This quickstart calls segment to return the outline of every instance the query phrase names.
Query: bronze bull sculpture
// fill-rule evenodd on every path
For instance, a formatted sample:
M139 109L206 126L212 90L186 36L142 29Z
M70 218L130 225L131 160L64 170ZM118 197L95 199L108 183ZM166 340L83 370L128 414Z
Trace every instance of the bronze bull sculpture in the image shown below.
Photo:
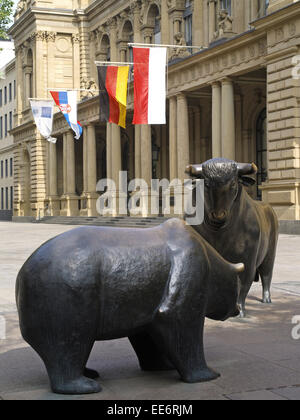
M86 364L95 341L116 339L128 337L136 353L142 370L159 370L175 368L183 380L189 383L200 382L216 379L219 375L207 367L203 347L203 333L205 316L217 320L225 320L229 317L238 315L237 299L240 290L239 275L244 269L243 264L234 265L227 262L198 234L181 220L173 219L156 228L148 229L127 229L92 227L82 227L63 234L42 245L23 266L17 278L16 297L22 335L41 357L47 369L53 392L64 394L81 394L98 392L102 389L96 380L97 373L86 368Z
M255 185L255 180L249 176L257 174L257 167L253 164L243 164L220 158L211 160L199 165L189 165L186 171L193 178L203 179L205 184L205 216L203 225L194 226L195 230L203 236L225 259L234 262L244 262L245 270L241 277L241 290L238 303L239 303L241 317L245 317L245 302L250 289L253 282L261 279L263 287L263 303L271 303L271 294L270 290L278 238L278 220L271 206L254 200L250 197L243 186Z

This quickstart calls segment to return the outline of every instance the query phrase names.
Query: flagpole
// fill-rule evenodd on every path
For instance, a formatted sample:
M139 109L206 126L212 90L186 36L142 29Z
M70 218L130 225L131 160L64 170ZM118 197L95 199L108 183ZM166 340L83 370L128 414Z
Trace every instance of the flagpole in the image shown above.
M48 98L28 98L28 100L39 101L52 101L52 99Z
M198 49L203 50L208 48L206 47L201 46L179 45L173 45L159 44L155 44L137 43L128 43L128 46L131 47L154 47L171 48L178 49L176 48L189 49Z
M107 65L125 65L123 66L130 65L134 65L134 63L128 62L118 62L102 61L95 61L96 66Z
M47 91L76 91L94 92L100 92L99 90L87 89L73 89L69 88L71 89L55 88L47 88Z

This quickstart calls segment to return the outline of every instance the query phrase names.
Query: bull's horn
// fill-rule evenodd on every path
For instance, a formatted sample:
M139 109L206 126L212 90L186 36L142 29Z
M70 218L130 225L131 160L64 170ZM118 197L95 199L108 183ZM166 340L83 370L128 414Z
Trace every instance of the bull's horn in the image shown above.
M239 175L252 175L257 173L258 171L258 170L257 166L253 163L252 164L246 163L238 163L238 171Z
M200 177L202 174L202 168L203 170L202 164L199 164L195 165L188 165L186 168L186 169L185 173L189 175L190 176Z
M240 263L236 264L232 264L232 266L237 273L241 273L245 271L245 265L243 263Z

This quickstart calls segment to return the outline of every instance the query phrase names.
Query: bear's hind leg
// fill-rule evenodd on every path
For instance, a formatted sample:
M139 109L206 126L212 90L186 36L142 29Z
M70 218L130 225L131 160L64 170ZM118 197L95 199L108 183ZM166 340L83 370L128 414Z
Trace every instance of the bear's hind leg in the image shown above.
M128 337L133 348L138 358L141 369L145 371L160 371L171 370L175 369L171 362L167 357L158 347L150 335L146 332L142 332L129 337Z
M87 344L83 343L67 343L61 345L57 348L53 347L50 353L48 349L47 359L43 358L49 377L53 392L58 394L75 395L97 393L101 391L100 385L93 379L95 378L94 371L87 370L85 367L94 343Z

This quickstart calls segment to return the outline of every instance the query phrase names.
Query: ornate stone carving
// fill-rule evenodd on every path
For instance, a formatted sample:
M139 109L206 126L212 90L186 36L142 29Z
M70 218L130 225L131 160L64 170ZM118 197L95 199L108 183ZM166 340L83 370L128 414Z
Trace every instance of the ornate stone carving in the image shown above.
M75 44L77 43L77 45L80 41L80 35L78 34L72 34L72 43Z
M38 31L37 31L33 33L32 33L30 37L31 41L37 40L38 41L45 41L47 37L47 32L45 31L40 30Z
M228 11L226 10L222 10L219 12L218 21L218 30L217 30L214 35L216 40L217 39L228 38L233 36L234 35L233 28L233 17L229 15Z
M186 46L187 46L185 38L183 34L184 33L178 32L174 37L175 44L178 45L179 48L174 48L173 53L171 57L173 59L179 57L177 58L182 58L186 57L190 55L186 48L180 48Z
M46 34L46 38L47 42L55 42L57 34L58 33L52 32L47 32Z
M81 81L81 85L83 89L87 89L86 90L84 97L92 97L97 95L98 93L98 88L96 83L94 79L89 79L83 78Z

